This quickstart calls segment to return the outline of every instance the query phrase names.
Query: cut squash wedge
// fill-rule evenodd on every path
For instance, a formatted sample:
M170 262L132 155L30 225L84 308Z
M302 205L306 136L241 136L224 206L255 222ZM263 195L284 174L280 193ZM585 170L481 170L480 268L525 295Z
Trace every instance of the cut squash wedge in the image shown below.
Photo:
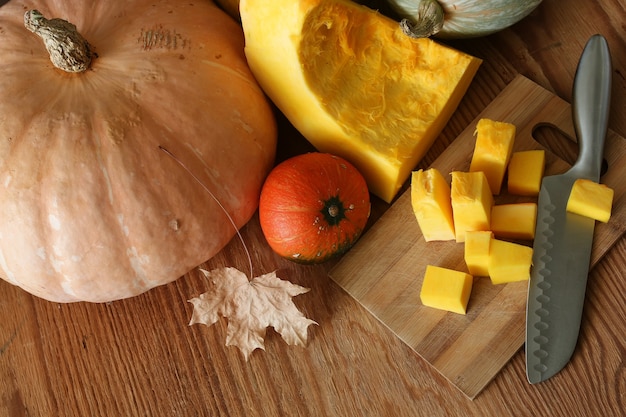
M482 60L425 38L417 39L405 35L397 22L365 6L346 0L242 0L240 4L241 19L246 42L245 52L251 69L264 91L293 125L317 150L341 156L354 164L364 176L371 192L385 201L390 202L441 132L467 90Z

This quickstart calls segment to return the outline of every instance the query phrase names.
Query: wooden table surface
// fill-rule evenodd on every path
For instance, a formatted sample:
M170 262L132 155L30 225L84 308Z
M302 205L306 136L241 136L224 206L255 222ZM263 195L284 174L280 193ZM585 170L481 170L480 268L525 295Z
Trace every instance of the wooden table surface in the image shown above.
M278 271L279 276L312 290L293 299L297 306L320 325L310 327L307 347L288 346L273 330L268 331L265 351L255 350L247 363L236 347L225 347L226 320L212 326L188 325L193 306L186 301L207 290L204 278L195 270L175 282L131 299L105 304L59 304L42 301L5 282L0 283L0 416L91 416L482 416L619 416L626 411L626 279L626 240L622 237L590 274L579 344L569 365L554 378L534 386L526 381L523 349L519 351L477 398L469 400L326 276L333 263L320 266L299 266L274 256L263 239L256 216L243 230L243 237L252 250L257 272ZM455 46L485 60L462 104L421 166L427 166L503 88L518 72L569 101L575 68L585 42L595 32L607 36L613 59L613 94L609 128L626 137L626 13L621 0L545 0L534 13L516 26L486 38L451 42ZM234 240L222 253L202 266L209 269L230 265L245 270L247 264L240 243ZM279 159L310 149L308 144L283 122L279 147ZM389 206L375 199L372 222Z

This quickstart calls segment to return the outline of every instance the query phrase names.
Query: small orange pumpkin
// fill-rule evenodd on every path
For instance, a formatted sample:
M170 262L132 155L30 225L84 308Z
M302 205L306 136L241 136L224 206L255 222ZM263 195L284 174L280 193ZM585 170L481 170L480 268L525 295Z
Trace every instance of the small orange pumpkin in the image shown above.
M367 222L370 212L370 199L368 189L364 178L356 168L344 159L330 154L313 152L301 155L288 159L277 166L271 171L262 188L259 207L260 223L264 234L271 248L281 256L299 263L321 263L346 252L357 241Z

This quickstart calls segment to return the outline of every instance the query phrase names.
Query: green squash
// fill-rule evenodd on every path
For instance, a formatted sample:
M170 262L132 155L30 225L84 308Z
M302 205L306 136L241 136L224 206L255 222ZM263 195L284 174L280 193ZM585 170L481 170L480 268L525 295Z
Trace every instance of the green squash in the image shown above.
M506 28L518 22L527 16L540 4L542 0L386 0L395 11L403 18L401 24L405 32L413 37L467 38L485 36Z

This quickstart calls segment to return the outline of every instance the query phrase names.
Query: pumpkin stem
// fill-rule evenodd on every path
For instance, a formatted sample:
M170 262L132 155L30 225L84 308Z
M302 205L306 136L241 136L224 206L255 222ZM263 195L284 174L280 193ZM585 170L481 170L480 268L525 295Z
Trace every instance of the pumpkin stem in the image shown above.
M345 209L341 200L338 196L334 196L324 202L324 207L321 211L324 216L325 221L332 226L337 226L345 217Z
M73 73L82 72L88 69L92 60L93 55L89 44L77 30L75 25L65 20L56 18L48 20L37 10L26 11L24 18L24 24L27 29L41 37L48 52L51 60L54 66L64 71Z
M339 214L340 211L338 206L336 205L331 205L328 210L328 212L331 217L336 218Z
M444 11L441 5L435 0L421 0L418 5L416 15L409 19L407 18L401 20L400 25L403 32L407 35L416 38L422 38L429 37L436 34L441 31L444 23Z

